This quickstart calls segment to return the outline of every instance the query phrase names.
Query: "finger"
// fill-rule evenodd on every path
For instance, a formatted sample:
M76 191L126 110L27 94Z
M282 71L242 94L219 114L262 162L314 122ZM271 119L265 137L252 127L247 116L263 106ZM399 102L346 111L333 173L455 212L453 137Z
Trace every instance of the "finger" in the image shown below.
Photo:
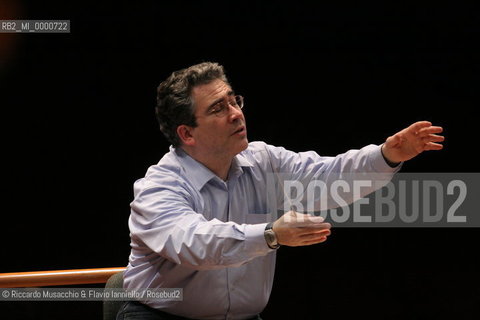
M311 237L322 235L328 235L332 232L331 231L330 229L324 229L318 230L314 229L307 233L304 232L304 229L301 229L298 234L302 237L303 236L313 236Z
M289 219L289 222L301 224L304 223L308 224L311 223L321 223L324 221L324 217L320 216L314 216L307 214L303 214L292 211L291 211L286 214L286 218Z
M434 142L443 142L445 139L445 137L432 134L423 139L425 143Z
M432 123L428 121L420 121L418 122L417 122L408 127L408 129L414 132L418 132L423 128L429 127L432 126Z
M292 225L291 226L295 228L302 229L304 233L312 232L317 231L320 229L329 229L331 228L331 224L329 223L314 223L316 224L308 223L310 224L304 223L296 223Z
M434 134L443 132L443 128L438 126L431 126L429 127L425 127L419 130L417 134L420 136L427 136L430 134Z
M291 223L295 225L295 227L301 227L305 226L306 227L310 226L317 225L324 223L325 218L318 216L311 216L307 215L307 217L303 217L298 219L291 220Z
M325 219L324 218L324 217L319 216L315 216L307 215L306 220L307 222L316 223L323 223Z
M301 245L305 246L317 244L325 242L327 239L326 235L325 237L321 237L317 239L303 242L302 243Z
M329 233L331 229L327 228L320 229L304 228L294 228L294 230L293 232L299 237L307 236L312 235L317 235L320 233Z
M325 229L321 232L317 231L305 232L302 230L298 230L297 228L295 235L296 238L305 240L305 239L318 237L322 236L329 235L332 233L327 229Z
M401 134L398 133L394 135L387 138L385 142L388 146L393 146L399 144L401 141L402 134Z
M425 151L434 150L439 150L443 149L443 145L441 144L430 142L426 144L424 148Z
M325 230L324 230L313 232L306 234L301 234L299 237L300 239L305 240L309 240L318 238L324 236L329 236L331 233L331 231L327 229Z

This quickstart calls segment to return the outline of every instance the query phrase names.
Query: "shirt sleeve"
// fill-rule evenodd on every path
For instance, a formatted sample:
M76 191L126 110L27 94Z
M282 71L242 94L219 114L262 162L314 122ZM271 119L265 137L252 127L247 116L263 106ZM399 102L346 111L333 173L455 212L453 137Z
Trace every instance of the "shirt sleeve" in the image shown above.
M381 152L381 147L376 145L369 145L357 150L351 150L333 157L320 156L313 151L295 153L281 147L265 146L273 171L282 181L280 187L288 189L288 181L303 185L299 190L308 190L307 185L314 180L322 182L327 188L340 180L350 186L357 180L371 180L371 186L362 188L361 193L355 196L351 191L343 195L343 199L349 204L379 189L388 183L396 172L400 170L401 165L393 168L387 164ZM307 211L317 211L337 207L336 202L331 200L331 193L327 192L327 201L322 201L319 193L312 204L311 198L305 193L300 196L296 195L296 201ZM287 208L289 205L285 203L279 203L281 207Z
M131 213L129 221L132 243L132 249L145 250L145 255L152 254L157 254L177 264L200 270L216 269L239 266L259 256L265 255L272 251L266 243L264 236L265 223L257 224L239 224L232 222L224 222L217 219L208 220L201 214L194 211L196 206L194 192L184 185L179 177L164 177L161 184L147 186L144 179L137 181L135 185L135 198L131 205Z

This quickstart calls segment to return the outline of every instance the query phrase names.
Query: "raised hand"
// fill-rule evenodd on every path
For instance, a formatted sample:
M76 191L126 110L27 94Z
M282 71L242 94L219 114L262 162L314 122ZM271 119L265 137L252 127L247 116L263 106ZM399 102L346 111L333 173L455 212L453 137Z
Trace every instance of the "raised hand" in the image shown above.
M427 121L420 121L413 124L388 138L382 146L382 152L385 158L392 163L397 163L411 159L424 151L431 150L441 150L444 146L438 142L444 142L444 137L436 134L443 132L443 128L438 126L433 126L431 122Z

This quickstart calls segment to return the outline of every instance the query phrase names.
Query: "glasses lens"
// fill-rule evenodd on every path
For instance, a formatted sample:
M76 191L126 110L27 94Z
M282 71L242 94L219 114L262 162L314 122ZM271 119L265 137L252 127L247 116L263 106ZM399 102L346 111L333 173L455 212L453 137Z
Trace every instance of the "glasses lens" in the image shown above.
M237 95L236 97L235 95L235 101L237 106L241 109L242 109L244 105L243 98L241 95Z
M233 100L229 100L220 102L217 105L214 109L212 113L213 114L218 117L222 117L227 115L228 114L230 110L230 106L234 107L235 108L242 109L244 105L243 101L243 97L239 95L233 96Z

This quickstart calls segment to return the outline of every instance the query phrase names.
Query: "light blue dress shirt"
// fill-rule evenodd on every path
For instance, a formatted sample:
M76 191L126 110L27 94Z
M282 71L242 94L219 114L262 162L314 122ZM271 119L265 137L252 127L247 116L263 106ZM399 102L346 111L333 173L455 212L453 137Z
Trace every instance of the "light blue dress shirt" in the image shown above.
M355 172L380 173L388 179L399 169L387 165L378 146L370 145L358 150L351 150L335 157L322 157L313 151L297 153L260 142L251 142L249 147L234 158L227 181L222 180L179 148L171 148L158 164L150 167L145 177L135 182L129 224L131 239L131 252L127 269L124 275L124 287L131 290L149 288L183 288L183 301L155 300L143 300L145 304L169 313L195 319L246 319L260 313L267 304L272 288L274 275L276 251L267 246L264 236L264 230L267 223L277 218L278 209L283 205L282 192L278 184L272 188L271 179L275 174L289 172L296 179L300 180L323 177L340 172Z

